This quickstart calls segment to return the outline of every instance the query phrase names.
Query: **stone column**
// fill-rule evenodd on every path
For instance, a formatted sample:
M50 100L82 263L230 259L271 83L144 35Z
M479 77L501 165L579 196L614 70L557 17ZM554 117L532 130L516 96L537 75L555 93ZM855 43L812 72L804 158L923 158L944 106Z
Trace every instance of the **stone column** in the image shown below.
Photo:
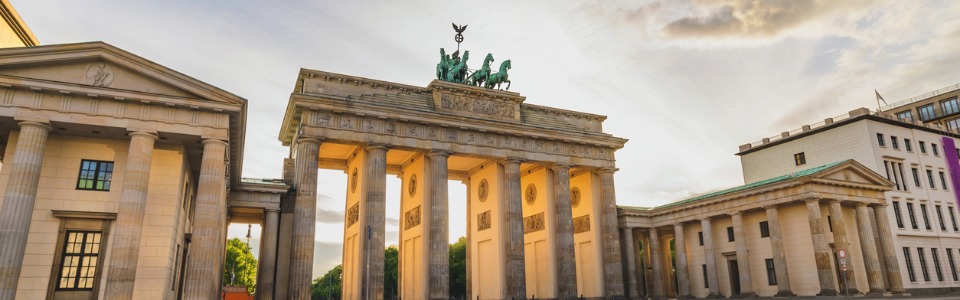
M558 297L561 299L568 298L574 298L578 296L577 285L577 279L575 253L574 238L572 220L572 212L570 188L569 167L568 165L557 164L552 167L554 178L554 184L556 227L555 241L557 249L556 259L557 273L557 284L559 291Z
M505 268L506 285L504 298L526 299L525 275L524 242L522 218L522 197L520 175L520 161L515 159L509 159L501 162L504 168L504 179L503 186L505 199L502 203L501 214L502 224L505 228L506 236L505 246L506 254ZM558 215L562 214L558 210Z
M301 137L297 139L295 177L294 188L296 192L293 217L293 228L288 283L288 299L308 300L311 296L311 288L313 277L313 260L315 240L317 184L319 149L322 140L313 138Z
M838 200L831 200L829 206L834 239L834 245L837 251L844 250L847 254L846 262L847 266L846 276L846 286L851 295L859 293L857 286L856 273L853 271L854 269L852 254L850 250L850 243L846 232L845 221L842 212L841 202Z
M746 239L743 226L742 213L738 211L730 214L732 219L732 227L733 227L737 261L740 280L740 297L756 297L754 290L751 273L749 251L747 247Z
M676 259L677 277L678 284L679 298L693 298L690 290L686 248L683 224L677 222L674 226L674 243Z
M471 187L471 183L469 177L463 181L466 188L466 197L465 195L466 203L466 246L465 252L466 286L465 293L467 298L474 299L472 293L473 289L472 260L472 248L473 244L472 235L472 224L473 216L471 206L472 206Z
M622 229L623 245L623 252L625 253L626 273L624 277L627 284L627 295L629 299L637 299L639 295L637 290L636 261L634 247L634 243L632 230L629 226Z
M709 291L707 298L723 298L723 296L720 292L719 287L719 280L717 270L715 246L712 239L712 224L711 217L706 217L701 220L701 224L703 236L705 261L707 272L707 276Z
M220 259L224 251L225 241L221 239L221 231L224 226L226 212L226 158L227 142L205 138L196 200L189 261L188 265L184 299L194 300L219 299L221 274L223 270L223 261Z
M870 290L867 294L878 295L886 291L883 287L881 271L876 246L873 242L874 240L874 235L872 227L870 223L870 215L866 203L857 203L856 208L857 222L861 248L864 258L865 268L867 275L868 283Z
M621 266L620 255L618 249L620 249L617 225L618 224L614 180L614 175L615 169L604 169L598 172L602 191L601 196L601 217L600 221L601 231L601 239L603 250L603 265L605 297L622 297L624 294L624 288L621 274Z
M449 215L448 202L448 163L449 152L441 151L431 151L429 155L430 161L430 182L429 199L430 203L429 254L429 276L428 291L430 299L449 299L449 230L448 219Z
M633 254L635 258L635 266L636 270L632 275L636 276L638 283L638 294L640 299L646 299L648 292L647 284L646 283L647 279L645 275L646 273L646 267L644 263L646 252L642 251L647 244L641 233L640 230L632 229L630 233L635 239L634 245L638 242L644 243L638 247L635 247Z
M257 281L257 298L260 300L270 300L274 299L274 291L276 268L279 225L279 209L270 208L265 210L264 225L261 232L262 246L260 253Z
M141 235L146 205L154 144L158 136L154 133L138 131L128 133L131 139L125 167L118 214L115 228L111 235L113 241L105 292L105 299L128 299L132 298L136 276L139 255Z
M870 223L872 230L874 238L872 242L877 250L878 257L878 261L880 266L881 273L881 277L883 284L883 288L885 292L889 290L890 283L884 271L887 269L885 261L883 257L883 251L878 227L877 226L877 221L874 209L872 206L868 206L867 210L870 217Z
M367 211L366 216L366 223L370 228L370 237L366 244L366 251L370 251L368 256L363 252L364 257L369 259L369 262L364 261L369 267L365 272L361 272L363 284L361 293L364 299L379 300L383 299L385 236L385 205L386 155L388 148L383 145L371 145L366 147L367 154L364 175L365 182L363 186ZM309 300L309 285L307 285L307 296ZM369 277L369 282L365 281Z
M886 268L884 272L888 279L890 292L894 294L905 294L906 292L904 288L892 235L886 209L886 205L882 206L878 206L874 208L875 216L877 221L878 233L881 242L882 256L885 262Z
M658 233L656 228L650 228L648 232L649 236L649 245L652 267L653 283L651 297L653 299L665 299L663 276L663 268L660 253L660 246Z
M11 163L2 167L11 169L9 176L0 213L0 300L14 299L22 265L30 225L34 208L46 142L51 127L47 124L43 123L25 121L19 123L20 131Z
M777 297L792 297L796 296L791 289L790 281L786 259L786 255L781 232L777 207L771 206L765 208L767 216L768 227L770 235L770 240L778 289Z
M831 263L831 258L832 254L826 238L822 224L822 218L818 199L811 199L806 201L806 205L808 210L808 219L814 251L817 272L821 290L817 295L820 296L836 296L838 292L834 288L836 283Z

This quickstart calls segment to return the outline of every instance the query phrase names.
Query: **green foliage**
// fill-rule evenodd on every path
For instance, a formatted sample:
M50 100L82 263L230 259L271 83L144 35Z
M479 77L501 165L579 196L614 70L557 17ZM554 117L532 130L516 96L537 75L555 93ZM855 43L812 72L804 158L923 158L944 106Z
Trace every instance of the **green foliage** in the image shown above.
M251 249L248 243L237 238L231 238L227 244L223 276L223 280L225 284L237 286L246 286L249 292L254 293L256 285L257 263L256 257L252 254Z
M398 295L398 248L395 246L391 246L385 249L384 276L384 299L396 299Z
M449 256L450 277L449 281L450 287L450 296L458 299L465 297L466 287L466 263L465 259L466 249L466 241L465 237L461 237L456 243L450 245ZM341 286L342 266L338 265L321 277L314 279L311 291L311 300L341 299ZM391 246L385 249L384 262L384 299L399 299L398 278L398 266L399 252L396 246Z
M460 237L456 243L450 245L449 252L449 293L451 298L461 299L466 297L466 237Z
M316 278L313 282L311 290L311 300L330 299L341 299L341 288L342 266L338 265L321 277Z

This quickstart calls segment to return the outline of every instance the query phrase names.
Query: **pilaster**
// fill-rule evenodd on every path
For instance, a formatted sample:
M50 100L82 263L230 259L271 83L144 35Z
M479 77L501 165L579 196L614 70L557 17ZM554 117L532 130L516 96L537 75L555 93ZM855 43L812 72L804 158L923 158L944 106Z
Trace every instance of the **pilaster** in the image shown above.
M625 278L627 285L627 297L630 299L638 299L639 295L637 289L637 281L634 251L634 241L631 227L626 227L621 229L622 231L621 235L623 238L623 251L625 255L627 267L626 270Z
M505 199L501 214L502 226L506 229L505 244L506 255L505 268L506 286L504 298L526 299L524 248L524 242L521 205L522 199L520 176L520 161L515 159L508 159L500 162L504 168L504 179L503 186Z
M226 166L225 161L226 157L227 143L221 140L207 139L203 141L203 153L196 200L196 211L194 219L189 262L183 299L202 300L219 298L223 266L222 255L225 245L221 233L226 223Z
M258 300L270 300L274 299L274 293L275 277L277 270L277 254L279 227L279 209L265 209L263 228L261 235L262 241L262 247L260 252L257 281L257 291L256 295Z
M600 223L602 232L601 239L603 251L603 264L605 295L607 297L622 297L624 294L623 278L620 273L622 269L619 251L620 247L618 239L616 198L614 178L615 169L603 169L598 172L601 184L601 206L602 211Z
M382 300L383 296L384 277L385 209L386 154L388 149L385 145L370 145L366 147L367 151L363 186L367 211L366 216L366 223L370 228L366 247L370 254L363 256L370 260L365 262L368 268L360 273L366 278L362 280L362 291L363 299Z
M315 237L317 186L317 170L321 140L313 138L300 137L297 141L295 176L294 188L296 192L293 217L294 226L291 247L290 268L288 294L289 299L309 300L311 295L313 260Z
M430 299L449 299L449 231L448 218L449 214L448 203L448 158L451 153L444 151L431 151L428 155L430 159L429 194L430 220L429 237L429 259L428 292Z
M653 287L651 298L655 300L660 299L665 299L664 289L663 274L664 270L662 264L660 250L659 236L656 228L650 228L648 232L649 236L649 245L653 277Z
M555 241L557 249L557 254L555 255L557 268L557 284L559 291L558 297L562 299L567 298L574 298L578 296L577 285L576 260L571 258L575 257L574 241L570 187L569 166L559 164L552 167L554 178L554 194L556 198L554 202L556 214L556 230Z
M693 298L690 289L685 238L684 233L684 226L681 222L674 224L674 242L676 261L678 288L679 293L678 298L686 299L689 298Z

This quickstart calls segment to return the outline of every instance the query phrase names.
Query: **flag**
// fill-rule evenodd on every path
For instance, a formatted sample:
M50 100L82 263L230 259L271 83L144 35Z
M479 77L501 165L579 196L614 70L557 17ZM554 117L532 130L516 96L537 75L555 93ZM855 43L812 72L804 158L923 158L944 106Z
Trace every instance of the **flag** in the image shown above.
M875 88L875 93L877 100L878 108L878 112L880 112L882 111L882 107L880 104L881 101L883 101L884 105L888 105L887 103Z

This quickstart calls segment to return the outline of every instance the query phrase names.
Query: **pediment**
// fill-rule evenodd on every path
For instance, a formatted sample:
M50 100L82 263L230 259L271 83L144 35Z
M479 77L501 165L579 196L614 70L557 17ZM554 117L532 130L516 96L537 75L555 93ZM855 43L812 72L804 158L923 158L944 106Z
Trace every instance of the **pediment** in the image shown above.
M106 93L113 91L129 92L200 101L208 101L232 105L245 105L246 100L215 87L105 43L99 42L92 43L53 45L34 47L0 49L0 78L21 79L24 85L30 85L30 82L41 82L46 85L55 85L64 90L77 89L95 89Z
M849 160L825 169L817 173L814 177L820 179L831 181L841 181L847 184L882 186L892 186L892 182L888 180L872 170L853 160Z

